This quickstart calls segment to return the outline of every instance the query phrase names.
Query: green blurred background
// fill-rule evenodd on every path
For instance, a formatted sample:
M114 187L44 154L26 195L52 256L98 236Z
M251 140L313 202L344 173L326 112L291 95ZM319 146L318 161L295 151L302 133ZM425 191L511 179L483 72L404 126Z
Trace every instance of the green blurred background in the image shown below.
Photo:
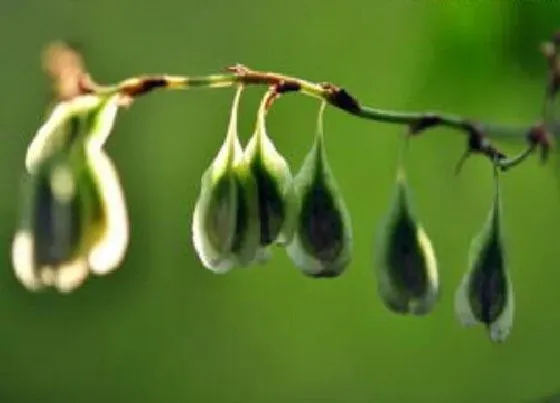
M559 234L560 206L555 163L542 168L535 157L503 178L506 243L518 306L511 338L503 345L491 344L482 328L462 330L453 314L453 293L464 271L470 239L479 230L490 206L492 183L488 162L472 158L458 178L452 173L465 139L441 128L412 143L407 164L418 213L436 248L442 277L442 298L432 315L422 318L391 315L378 300L373 272L373 244L378 226L389 207L402 128L355 119L339 111L327 110L325 125L330 161L353 217L355 244L353 263L345 275L335 280L313 280L302 276L280 249L268 265L217 276L200 266L190 242L190 221L202 174L223 140L233 93L232 89L161 93L139 100L132 109L122 112L107 147L120 172L131 217L131 241L125 264L109 278L92 279L71 296L27 293L13 277L9 255L11 238L17 221L19 180L26 148L43 117L49 86L38 65L41 48L52 39L78 42L96 80L109 83L139 73L207 74L239 61L257 69L275 70L315 80L340 83L369 105L398 109L436 109L503 123L524 124L539 116L546 66L537 45L560 26L560 1L383 1L361 0L341 2L286 0L282 2L160 0L151 2L124 0L4 0L0 6L1 89L0 220L0 403L168 402L219 403L286 403L531 402L560 390ZM312 141L317 102L290 94L277 103L269 115L268 130L296 172ZM249 138L262 89L254 88L242 98L240 125L244 139ZM504 144L503 149L514 153L521 144Z

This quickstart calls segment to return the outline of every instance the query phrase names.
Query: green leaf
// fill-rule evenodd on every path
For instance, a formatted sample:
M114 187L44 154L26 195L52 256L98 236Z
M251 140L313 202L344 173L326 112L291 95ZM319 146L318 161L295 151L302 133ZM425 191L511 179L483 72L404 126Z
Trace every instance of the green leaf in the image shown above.
M258 212L260 227L260 245L265 248L274 243L281 244L287 243L293 237L293 213L295 198L292 175L288 164L284 158L278 151L267 134L265 125L266 111L267 94L263 99L259 108L255 132L249 141L245 151L245 159L252 175L255 179L258 202Z
M202 176L200 194L194 209L192 225L193 243L198 256L204 266L216 273L224 273L236 266L246 265L255 259L258 248L258 229L255 181L243 160L243 151L238 137L237 126L238 106L242 88L239 86L233 102L226 138L218 154L210 166Z
M335 277L341 275L351 260L352 250L352 232L351 219L328 163L324 146L322 125L321 121L323 106L320 113L317 133L312 147L306 157L300 170L294 179L294 186L296 197L295 231L291 242L287 247L287 252L293 262L305 275L318 278Z
M412 212L404 173L400 170L396 185L396 195L387 222L383 228L382 236L377 253L377 269L378 291L385 305L393 312L404 314L424 315L431 312L439 297L439 282L436 256L430 240Z
M489 216L484 226L478 235L473 239L470 249L469 267L463 278L455 296L455 311L460 322L465 326L471 326L477 323L483 324L487 327L491 341L501 342L506 340L509 335L513 324L514 308L514 297L503 245L501 223L501 211L499 191L499 184L497 183L494 198Z

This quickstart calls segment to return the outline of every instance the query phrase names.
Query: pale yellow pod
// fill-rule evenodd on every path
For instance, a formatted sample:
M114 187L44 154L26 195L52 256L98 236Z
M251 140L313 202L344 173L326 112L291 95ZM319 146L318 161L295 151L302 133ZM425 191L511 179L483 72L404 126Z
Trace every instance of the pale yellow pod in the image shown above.
M128 243L129 231L125 200L117 174L108 156L104 154L102 147L114 124L118 107L118 96L100 96L88 95L65 101L55 107L44 125L40 128L27 151L26 168L20 223L12 242L12 261L16 276L27 289L36 290L51 287L61 292L71 292L80 286L90 274L105 274L117 268L123 261Z

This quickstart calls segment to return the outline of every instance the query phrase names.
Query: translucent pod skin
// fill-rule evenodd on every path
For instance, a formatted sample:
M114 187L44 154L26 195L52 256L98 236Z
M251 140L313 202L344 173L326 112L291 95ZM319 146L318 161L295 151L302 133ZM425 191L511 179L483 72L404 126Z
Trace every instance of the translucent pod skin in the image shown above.
M238 190L237 195L236 230L233 240L231 251L235 265L239 267L245 267L257 262L264 257L260 243L260 236L259 207L257 195L257 185L249 167L244 161L235 167L236 181Z
M193 243L198 256L205 267L216 273L222 274L227 272L236 266L243 266L254 260L258 249L258 238L256 194L254 181L243 159L243 151L237 135L237 113L241 90L241 86L237 92L233 103L227 135L223 145L211 165L202 176L200 194L195 206L192 224Z
M25 165L28 172L32 172L35 167L54 153L69 149L78 141L87 142L90 149L101 149L112 130L118 109L119 96L104 97L93 95L83 95L70 100L61 102L55 106L45 123L39 128L26 152Z
M396 188L396 195L391 212L383 229L377 256L377 270L378 292L387 308L396 313L404 314L425 315L432 311L439 297L439 284L437 262L432 245L424 230L412 214L408 197L404 175L401 171L398 176Z
M234 172L229 172L213 180L211 171L207 171L203 176L201 183L201 192L194 209L192 230L194 247L203 265L217 273L224 273L230 270L234 264L230 255L237 226L237 217L238 189L236 177Z
M124 257L128 243L128 219L124 197L115 168L100 148L111 130L117 107L115 98L105 102L95 102L88 96L86 101L77 99L66 106L75 114L69 114L48 130L50 120L40 129L28 150L27 167L28 172L25 176L22 209L22 218L12 244L12 260L16 276L27 289L34 290L53 287L62 292L70 292L80 286L90 273L101 275L106 274L118 267ZM84 104L91 106L91 110L77 109L73 102L82 108Z
M353 245L351 219L327 161L326 155L323 144L322 132L318 132L311 150L306 157L300 170L294 179L294 186L296 197L296 209L294 234L291 242L287 247L287 252L294 264L307 276L318 278L325 278L336 277L342 274L350 262L351 258Z
M245 161L255 181L258 203L258 214L260 226L260 246L265 249L272 244L278 244L282 245L288 242L293 236L293 217L295 198L292 175L288 164L284 158L278 151L267 134L265 124L267 95L262 100L259 109L255 131L248 144L245 151ZM271 255L265 252L263 261Z
M91 273L101 275L110 272L120 264L124 256L128 240L128 231L126 211L123 197L115 192L121 191L116 176L108 177L105 171L95 171L95 163L85 156L73 157L65 153L55 153L42 162L32 173L26 176L25 183L21 224L14 238L12 255L16 276L29 290L39 290L46 287L53 287L62 292L71 292L82 284ZM105 167L110 166L107 157L103 155Z
M481 322L487 328L491 341L502 342L508 338L513 324L514 308L514 296L510 278L507 268L501 233L499 195L497 194L485 226L472 242L470 250L469 267L463 278L455 296L455 312L462 325L471 326Z

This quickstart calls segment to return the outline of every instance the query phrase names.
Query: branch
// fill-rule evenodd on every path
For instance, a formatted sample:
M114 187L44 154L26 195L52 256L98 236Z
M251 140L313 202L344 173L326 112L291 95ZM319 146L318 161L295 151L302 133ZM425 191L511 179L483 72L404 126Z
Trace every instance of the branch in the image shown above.
M278 73L254 70L240 64L229 67L227 73L202 76L185 76L151 75L128 78L115 85L103 86L96 84L82 68L81 59L71 58L67 54L77 53L61 44L56 44L59 55L50 49L47 59L49 74L57 80L58 87L66 89L65 97L72 96L72 91L67 88L74 88L74 95L89 93L107 94L119 92L128 103L134 99L160 89L223 88L239 85L261 85L274 88L276 95L293 92L324 100L329 105L357 117L384 123L397 124L407 126L409 135L414 136L434 127L446 127L467 134L467 150L458 166L471 154L480 154L487 157L504 171L520 163L537 149L541 150L542 159L545 159L552 144L551 137L543 123L537 123L523 127L513 127L486 123L457 116L434 112L403 112L381 109L365 106L345 89L328 82L318 83ZM557 91L560 80L560 61L558 61L558 43L556 39L542 48L548 60L551 73L547 89L544 110L548 112L548 107ZM516 156L509 158L490 143L489 138L510 138L525 139L528 144L526 149ZM60 52L66 53L65 57L74 63L75 70L73 80L69 80L67 67L65 77L61 77L62 73L53 68L53 60L61 60ZM63 80L73 82L74 86L60 84ZM83 71L79 75L75 71Z

